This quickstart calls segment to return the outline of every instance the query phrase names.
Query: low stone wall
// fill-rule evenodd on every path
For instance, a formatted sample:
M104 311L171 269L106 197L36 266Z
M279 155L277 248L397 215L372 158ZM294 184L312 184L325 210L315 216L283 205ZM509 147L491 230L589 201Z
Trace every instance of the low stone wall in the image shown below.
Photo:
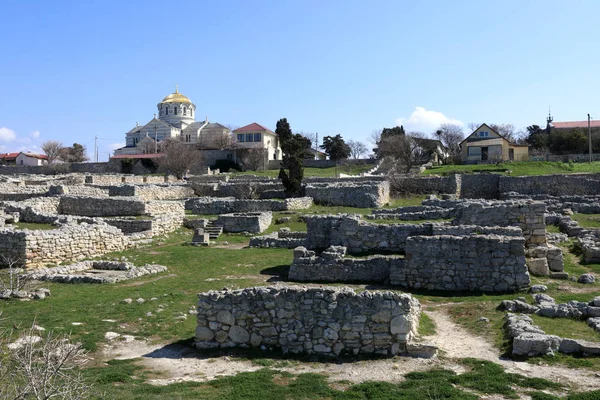
M161 265L149 264L137 267L131 263L124 262L104 261L85 261L61 267L42 268L28 274L27 277L33 279L41 281L49 281L61 283L114 283L125 280L133 279L145 275L158 273L167 271L167 267Z
M390 177L390 189L393 195L400 194L452 194L459 195L461 187L460 184L460 175L452 175L444 177L433 176L429 177L418 175L394 175Z
M127 234L152 231L153 221L149 219L145 220L141 220L133 218L126 218L105 218L104 222L119 229L124 233Z
M571 195L595 195L600 194L600 174L572 174L568 175L548 175L538 176L508 177L502 176L499 180L499 193L514 192L527 195L537 195L544 194L556 196L563 195L567 193Z
M500 195L499 183L502 176L495 174L463 174L461 177L460 197L467 199L498 199Z
M307 236L305 246L309 249L325 249L331 246L342 246L347 248L349 254L370 252L404 253L406 240L409 236L426 235L432 235L432 223L416 224L379 224L362 221L358 216L346 215L341 215L311 216L304 216L307 224Z
M170 214L184 214L184 202L175 200L158 200L145 202L136 197L110 197L100 198L77 196L61 196L58 209L61 214L86 216L95 217L127 216Z
M358 294L347 288L256 287L232 291L214 291L199 294L198 309L198 323L195 336L195 346L202 349L220 347L244 347L277 348L286 353L304 353L328 356L368 354L377 354L391 356L405 352L407 345L417 332L420 310L420 303L410 295L391 292L365 292Z
M129 216L144 215L146 212L146 205L142 200L132 197L113 197L101 198L78 196L61 196L58 210L60 214L74 215L78 215L94 217L115 216Z
M160 200L183 199L193 197L195 197L194 190L189 186L182 184L173 184L169 185L132 185L110 186L108 188L109 196L134 196L146 201L151 200Z
M240 213L224 214L220 215L214 225L223 226L224 232L243 232L260 233L266 230L270 225L272 221L272 212L253 212L251 213Z
M346 254L346 247L332 246L317 256L314 251L307 250L305 247L297 247L294 251L294 260L290 267L288 275L288 279L292 281L305 282L337 282L352 283L356 282L365 283L383 283L388 280L390 272L390 264L395 260L401 258L397 256L373 256L359 259L351 258L343 258Z
M108 197L109 193L108 189L93 186L89 185L51 185L48 189L48 195L52 196L67 195L79 196L96 197Z
M465 237L449 236L421 236L409 237L406 242L406 261L393 263L390 267L390 284L417 289L498 292L515 291L529 286L530 279L526 263L524 247L525 242L524 238L492 235L474 235Z
M117 174L94 174L85 176L85 183L89 184L104 185L118 185L124 183L149 183L158 184L172 181L176 181L176 178L172 176L166 176L162 175L158 176L145 176L139 175Z
M308 197L292 198L281 200L261 200L226 198L203 197L201 198L193 198L186 201L185 208L195 214L210 215L244 212L281 211L305 209L310 208L313 203L312 198Z
M7 254L17 260L27 268L41 267L47 264L57 264L70 261L93 257L107 253L124 250L132 245L129 239L118 229L103 223L91 224L82 223L78 225L65 225L54 230L20 230L4 229L0 230L0 249L2 254Z
M337 183L313 183L306 186L306 195L312 197L315 204L320 204L334 206L342 206L364 208L378 208L390 202L390 187L387 181L381 182L347 183L343 182Z
M457 207L457 216L453 222L456 225L469 225L474 224L486 226L508 226L512 225L520 227L526 240L526 245L531 246L546 244L546 230L545 219L546 207L544 203L525 200L515 200L513 201L506 201L476 202L473 201L463 202Z

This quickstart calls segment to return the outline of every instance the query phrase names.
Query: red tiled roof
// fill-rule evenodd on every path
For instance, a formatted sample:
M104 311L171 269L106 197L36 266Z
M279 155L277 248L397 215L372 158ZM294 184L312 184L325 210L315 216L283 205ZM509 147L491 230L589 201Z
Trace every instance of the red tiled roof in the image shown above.
M253 123L237 129L232 132L237 133L248 132L263 131L267 131L273 133L271 130L255 122Z
M559 129L585 128L587 129L588 127L588 122L589 121L585 120L583 121L579 121L557 122L552 122L552 126ZM590 122L590 127L594 128L599 127L600 127L600 120L593 120L591 121Z
M133 159L141 159L158 158L164 156L164 154L162 153L152 153L148 154L123 154L111 156L110 159L124 159L128 158Z
M47 155L38 154L34 153L21 153L24 154L26 156L38 159L40 159L44 160L48 158Z
M15 153L6 153L0 154L0 159L11 160L16 159L16 157L21 153L17 152Z

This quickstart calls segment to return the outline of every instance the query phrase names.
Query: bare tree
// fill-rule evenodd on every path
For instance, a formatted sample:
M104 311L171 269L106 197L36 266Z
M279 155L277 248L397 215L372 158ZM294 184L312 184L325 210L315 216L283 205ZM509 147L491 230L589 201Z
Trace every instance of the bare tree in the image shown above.
M213 141L215 146L219 149L226 149L231 148L234 142L233 137L233 133L232 135L230 131L227 132L222 134L216 134Z
M262 169L266 169L267 161L267 149L263 148L245 148L241 149L238 149L237 155L238 161L244 169L249 170L256 171Z
M56 335L50 331L45 337L40 337L34 321L31 327L23 331L19 337L13 341L12 335L5 334L0 340L0 398L48 400L53 398L75 400L88 398L92 393L92 387L84 378L80 369L89 360L81 343L71 343L68 335Z
M187 171L203 166L203 160L202 153L191 144L187 144L178 139L170 138L160 144L163 156L157 159L157 164L162 168L175 175L178 179L182 179Z
M455 156L460 154L460 144L464 138L464 134L463 129L460 125L454 124L442 124L439 128L435 133L437 137L448 150L451 156Z
M419 139L425 139L424 133L416 132L411 132L404 135L396 135L386 137L380 140L378 147L381 154L385 157L391 159L394 164L393 169L400 170L407 173L410 172L411 168L424 156L424 150Z
M42 143L41 148L47 157L48 164L51 164L58 159L64 146L60 141L50 140Z
M8 276L5 280L0 277L0 291L13 292L21 291L27 289L32 280L29 274L24 273L24 270L20 267L24 264L23 259L4 255L2 255L0 264L8 268Z
M481 123L471 122L470 121L467 125L469 130L470 130L470 133L474 132L478 128L482 125Z
M351 140L345 143L350 147L350 153L353 158L356 159L360 158L364 154L368 153L368 149L366 145L359 141L355 141Z

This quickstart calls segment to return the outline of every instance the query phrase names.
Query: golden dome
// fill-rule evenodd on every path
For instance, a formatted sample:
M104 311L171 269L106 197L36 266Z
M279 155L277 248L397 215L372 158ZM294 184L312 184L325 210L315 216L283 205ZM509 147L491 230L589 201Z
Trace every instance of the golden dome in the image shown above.
M162 103L188 103L192 104L191 100L178 92L178 88L177 87L174 93L170 94L164 98L161 102Z

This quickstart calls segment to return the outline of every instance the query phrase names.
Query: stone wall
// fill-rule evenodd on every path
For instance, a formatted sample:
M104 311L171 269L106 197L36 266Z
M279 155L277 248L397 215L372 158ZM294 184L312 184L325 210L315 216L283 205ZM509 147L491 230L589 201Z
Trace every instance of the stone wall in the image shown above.
M461 177L461 184L460 195L462 198L485 199L498 199L500 194L499 183L502 176L495 174L462 174Z
M393 194L452 194L459 195L461 187L460 182L461 175L452 175L443 177L435 176L431 176L427 177L418 175L394 175L390 177L390 189Z
M388 280L390 272L390 264L397 259L403 260L398 256L372 256L365 258L343 258L346 254L346 247L332 246L318 255L304 247L297 247L294 251L294 260L290 267L287 278L292 281L305 282L334 282L353 283L357 282L364 283L383 283Z
M78 215L94 217L113 216L129 216L144 215L146 212L146 204L140 199L133 197L113 197L101 198L78 196L61 196L58 210L60 214L74 215Z
M270 226L272 219L272 212L252 212L250 213L243 213L221 214L215 223L215 225L222 226L225 232L243 232L260 233L266 230Z
M311 207L313 203L312 198L308 197L292 198L281 200L266 199L262 200L226 198L203 197L201 198L193 198L186 201L185 205L187 210L191 210L193 214L211 215L231 213L248 212L273 211L280 211L306 209Z
M408 288L434 290L446 290L499 292L516 291L529 286L530 280L526 263L524 247L525 242L524 238L493 235L447 236L421 236L409 237L406 242L406 259L402 262L392 262L390 266L390 284Z
M0 248L3 254L8 254L17 259L28 268L40 267L49 264L55 264L92 257L110 252L121 251L132 245L129 239L118 229L103 223L91 224L82 223L78 225L66 225L53 230L20 230L4 229L0 230Z
M499 193L514 192L529 195L533 195L546 194L556 196L567 194L572 195L595 195L600 194L600 174L573 174L571 175L553 175L535 176L513 177L500 177L499 182Z
M367 252L404 253L406 240L409 236L424 235L430 235L432 231L432 223L416 224L379 224L362 221L358 216L346 215L328 215L326 216L305 216L307 227L306 247L310 249L325 249L331 246L343 246L347 248L349 254L354 254Z
M259 347L268 349L277 348L286 353L304 353L328 356L368 354L377 354L391 356L405 352L407 345L417 332L421 304L410 295L391 292L365 292L358 294L347 288L256 287L232 291L213 291L199 295L195 343L197 348L234 347Z
M546 243L546 230L545 219L546 207L544 203L525 200L478 202L470 201L460 203L457 208L457 216L453 222L454 225L471 225L473 224L485 226L516 226L520 227L526 240L526 245L529 246L541 245Z
M189 186L182 184L152 185L149 184L145 185L131 185L109 186L108 191L110 196L135 196L143 200L158 200L183 199L195 196L194 190Z
M306 195L312 197L314 202L318 204L333 206L340 206L364 208L376 208L381 207L390 202L390 187L388 181L382 182L346 183L347 182L331 183L311 183L306 186Z
M158 200L145 202L136 197L109 197L101 198L78 196L61 196L58 209L59 213L69 215L77 215L95 217L128 216L168 214L184 214L184 202L173 200Z

